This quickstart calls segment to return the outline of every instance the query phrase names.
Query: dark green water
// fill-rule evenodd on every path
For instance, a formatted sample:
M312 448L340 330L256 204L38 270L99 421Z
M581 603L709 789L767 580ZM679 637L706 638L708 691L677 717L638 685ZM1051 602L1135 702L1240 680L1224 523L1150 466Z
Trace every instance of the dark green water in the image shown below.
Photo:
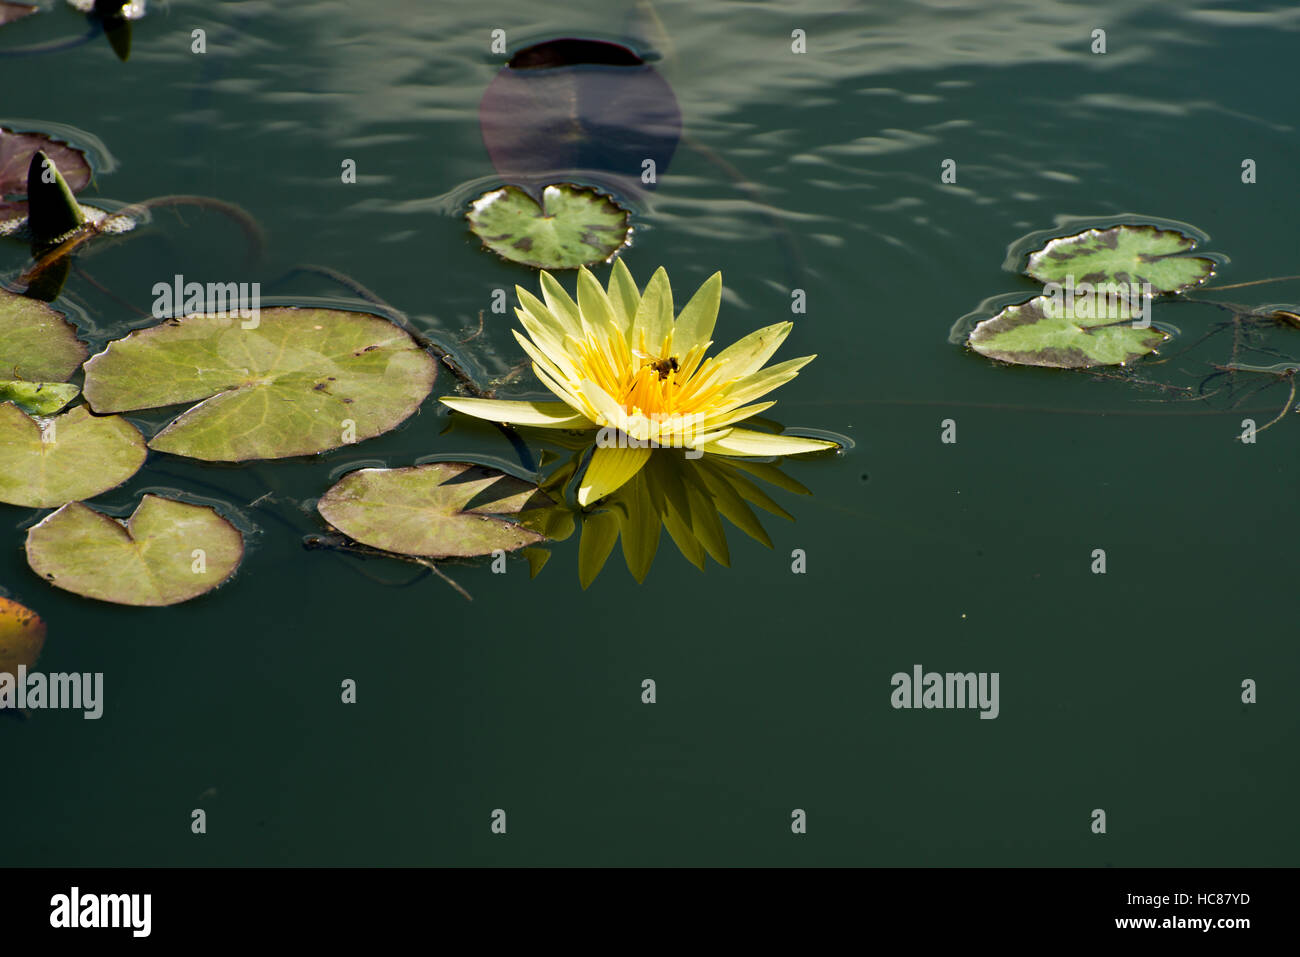
M94 503L128 510L146 489L201 494L257 526L238 576L214 594L165 610L95 604L43 586L23 561L22 532L44 514L1 505L0 584L49 623L41 670L104 672L105 717L50 711L0 723L5 864L444 864L1278 865L1296 863L1296 495L1300 418L1292 415L1248 446L1234 441L1243 417L1271 420L1286 396L1276 388L1233 409L1073 373L999 366L948 342L949 327L989 296L1034 288L1001 267L1007 246L1063 216L1139 214L1195 224L1226 257L1221 283L1297 273L1295 83L1280 82L1300 40L1295 11L1220 3L895 3L876 10L709 1L657 7L672 48L663 61L691 139L723 156L759 188L766 210L698 150L683 147L638 215L628 264L640 281L662 264L684 292L721 268L726 286L719 341L788 317L793 277L809 301L779 359L816 352L820 358L775 396L782 423L852 436L850 453L785 466L814 496L777 495L798 521L767 520L773 551L732 531L732 567L697 571L665 539L649 579L638 587L615 555L589 591L578 587L576 538L562 544L537 580L520 561L498 576L485 565L450 569L473 603L433 578L394 588L359 573L404 580L408 568L302 549L302 536L321 530L310 503L348 468L442 456L515 458L500 434L445 429L435 398L395 433L312 460L218 468L156 454L133 480ZM146 312L158 280L273 280L303 262L346 271L446 342L473 328L495 289L536 279L481 252L459 218L464 200L497 183L479 135L477 101L504 59L488 51L491 30L505 29L511 50L553 35L627 36L627 10L584 3L250 2L173 2L136 25L131 61L119 64L104 41L40 58L0 58L5 120L65 124L101 139L118 164L83 195L127 202L170 193L206 193L249 209L268 231L267 259L249 272L239 231L212 212L159 213L149 230L80 260L94 279ZM891 708L891 674L924 669L1000 673L1000 714ZM62 299L95 349L146 320L74 277ZM464 353L487 376L521 360L505 317L489 315L485 334ZM82 20L61 9L0 31L0 47L39 43L84 31ZM1224 315L1206 306L1155 307L1190 340ZM1193 386L1226 354L1210 349L1178 359L1169 380ZM264 292L298 299L349 294L319 278L300 277ZM1296 302L1296 283L1233 292L1243 303ZM22 269L23 247L4 250L6 276ZM206 809L208 834L190 833L191 809ZM190 53L192 29L207 30L208 54ZM358 704L339 703L344 678L358 682ZM958 161L957 184L939 182L943 159ZM1107 54L1089 52L1095 27L1107 29ZM343 159L356 159L358 183L339 182ZM658 703L641 704L642 679L656 680ZM1259 682L1259 703L1241 703L1245 678ZM1107 550L1107 574L1090 573L1094 548ZM791 574L791 550L807 552L807 574ZM1241 183L1242 159L1258 163L1258 183ZM945 418L957 421L957 444L939 442ZM807 834L791 834L794 808L807 811ZM789 51L794 28L807 31L807 53ZM496 808L508 812L506 835L489 830ZM1106 810L1107 834L1091 833L1094 808Z

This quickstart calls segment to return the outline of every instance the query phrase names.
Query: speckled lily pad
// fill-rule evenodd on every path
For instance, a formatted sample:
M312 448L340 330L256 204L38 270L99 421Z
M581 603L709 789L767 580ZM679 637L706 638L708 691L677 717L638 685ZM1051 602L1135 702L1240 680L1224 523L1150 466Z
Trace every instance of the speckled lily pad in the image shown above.
M569 269L610 260L627 242L630 232L628 211L600 191L568 184L557 184L544 187L540 205L529 193L515 186L508 186L486 193L473 203L467 216L471 229L488 248L507 260L544 269Z

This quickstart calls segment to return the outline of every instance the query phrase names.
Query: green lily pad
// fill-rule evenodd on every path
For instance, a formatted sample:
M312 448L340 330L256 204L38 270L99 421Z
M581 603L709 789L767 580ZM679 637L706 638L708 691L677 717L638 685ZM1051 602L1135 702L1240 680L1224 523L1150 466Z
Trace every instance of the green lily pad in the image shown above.
M30 382L65 382L87 358L87 348L77 337L76 328L48 304L0 288L0 378L22 380Z
M1195 239L1175 230L1158 228L1150 225L1120 225L1105 229L1089 229L1073 235L1053 239L1029 255L1025 273L1039 281L1065 284L1070 276L1074 284L1085 283L1150 284L1152 293L1175 293L1202 283L1214 275L1215 263L1211 259L1184 255L1197 247Z
M542 534L498 516L518 513L538 491L536 487L468 463L441 462L399 469L362 469L348 474L319 500L317 510L333 527L357 542L395 553L435 558L483 556L499 549L511 551L546 540ZM486 503L469 508L470 501L486 497Z
M147 455L143 436L131 423L117 416L96 417L83 405L61 415L37 420L10 403L0 404L0 502L34 508L51 507L94 496L122 484L139 470Z
M14 600L0 597L0 672L16 676L20 666L31 668L35 663L43 647L47 628L42 619L29 609Z
M209 314L170 319L117 340L86 363L85 397L95 412L119 412L199 402L156 435L148 445L155 450L211 461L239 461L315 454L385 433L409 417L432 390L438 369L435 361L410 335L380 315L334 310L278 307L261 310L254 329L253 320Z
M61 173L73 193L79 192L89 184L92 174L90 165L83 151L40 132L20 132L0 127L0 221L23 218L27 215L27 200L6 200L5 196L12 194L26 195L28 186L28 175L33 156L41 151L52 160Z
M630 234L629 213L611 198L597 190L568 184L556 184L543 188L541 206L530 194L515 186L508 186L488 192L472 203L467 217L472 231L482 240L485 246L507 260L548 270L569 269L611 260L627 242Z
M971 348L983 355L1013 364L1066 368L1083 368L1095 366L1123 364L1149 354L1170 337L1155 327L1135 328L1129 307L1120 302L1114 316L1105 315L1105 309L1093 309L1100 315L1088 316L1080 305L1070 312L1045 295L1009 307L975 326L968 341Z
M217 587L231 576L242 560L243 542L240 532L212 508L147 494L125 524L78 502L67 504L30 529L26 543L27 560L32 570L52 585L85 597L126 605L164 606L186 601Z
M0 403L12 402L24 411L36 415L53 415L60 411L80 393L79 386L67 383L30 382L21 380L0 380Z

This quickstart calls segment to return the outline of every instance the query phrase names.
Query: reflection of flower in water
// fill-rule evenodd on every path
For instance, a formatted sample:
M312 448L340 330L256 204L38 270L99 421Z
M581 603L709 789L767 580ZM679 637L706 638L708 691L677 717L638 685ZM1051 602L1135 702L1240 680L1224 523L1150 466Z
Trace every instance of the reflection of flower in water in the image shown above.
M541 487L558 503L520 516L528 526L554 540L569 539L581 517L582 529L579 544L579 576L584 589L597 577L619 539L627 566L638 582L643 581L655 557L664 528L685 557L702 570L708 556L726 567L731 559L722 518L769 548L773 545L751 505L793 521L793 517L766 493L760 481L797 494L811 494L807 488L787 476L775 464L710 454L693 459L677 450L660 450L632 478L602 500L598 509L584 513L565 504L563 491L579 470L586 452L580 452L551 475ZM544 549L526 549L535 574L550 555Z
M615 263L605 290L585 268L579 271L576 303L550 274L541 272L542 301L517 286L520 305L516 312L529 337L514 333L533 361L534 374L561 401L529 402L450 397L441 400L453 409L488 420L551 429L599 431L595 448L578 489L577 502L584 507L625 487L652 459L652 449L663 446L689 450L686 459L709 453L728 456L779 456L836 448L834 442L742 429L737 424L773 406L773 402L750 403L790 380L814 357L797 358L762 369L793 327L789 321L758 329L713 357L706 357L720 305L721 274L709 278L676 318L667 274L661 267L640 293L621 259Z

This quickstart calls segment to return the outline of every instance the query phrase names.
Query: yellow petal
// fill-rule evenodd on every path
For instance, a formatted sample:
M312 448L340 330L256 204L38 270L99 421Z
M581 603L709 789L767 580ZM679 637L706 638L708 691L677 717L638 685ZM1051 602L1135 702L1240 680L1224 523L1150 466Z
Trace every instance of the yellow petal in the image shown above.
M490 421L545 428L576 429L590 429L595 427L593 423L563 402L542 401L538 402L483 399L460 397L444 397L439 400L454 410Z
M640 301L640 293L625 263L620 259L615 261L608 281L608 297L612 305L619 328L627 335L632 326Z
M721 273L717 272L708 278L682 310L673 327L673 349L676 356L681 357L695 347L708 341L712 335L720 307L722 284Z
M728 435L718 440L695 446L698 450L715 454L745 456L783 456L837 448L837 443L797 436L777 435L738 428L733 428Z
M550 273L543 270L540 274L540 282L544 300L550 312L554 315L570 330L577 329L582 331L578 338L585 338L585 329L581 313L577 304Z
M714 359L715 363L726 366L724 373L727 378L734 378L749 375L762 367L786 338L793 327L792 322L782 322L762 328L746 336L718 354Z
M740 404L761 397L796 377L800 369L814 359L815 355L789 360L751 374L728 387L723 397L724 409L734 408Z
M672 328L673 322L673 303L670 285L665 268L660 267L653 275L641 297L635 317L630 342L633 348L639 349L644 348L652 353L657 353Z
M584 507L615 491L636 475L649 459L652 450L647 448L596 447L578 492L578 503Z

